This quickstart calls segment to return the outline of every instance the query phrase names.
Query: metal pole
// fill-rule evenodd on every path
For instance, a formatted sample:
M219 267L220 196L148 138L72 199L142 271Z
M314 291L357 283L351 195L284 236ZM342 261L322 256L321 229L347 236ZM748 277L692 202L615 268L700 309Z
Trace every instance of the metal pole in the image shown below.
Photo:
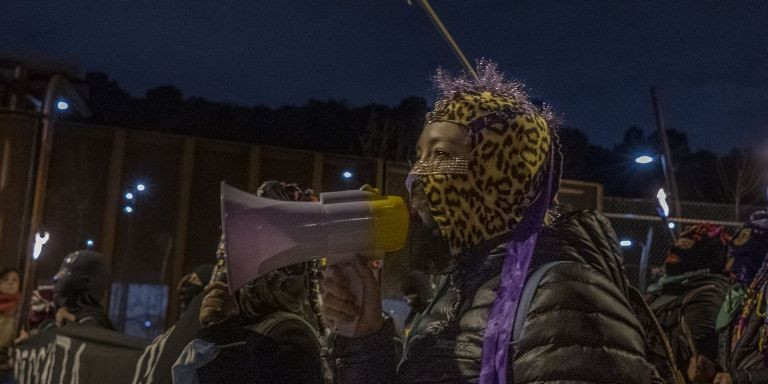
M662 156L662 165L664 169L665 177L667 183L670 190L672 203L673 215L678 217L682 216L680 201L674 169L671 152L664 120L662 114L655 87L651 87L651 95L655 118L656 123L664 153Z
M56 97L64 80L62 75L54 74L48 82L42 110L43 115L42 119L43 123L36 169L34 195L28 235L27 252L24 268L24 275L22 293L23 303L28 303L36 282L36 263L32 255L34 240L42 225L48 177L52 148L54 124L56 118L55 109ZM23 324L24 309L27 305L23 304L21 309L17 315L16 324L17 332Z
M471 64L467 59L458 45L431 6L427 0L418 0L419 3L428 15L430 19L452 49L454 53L470 75L477 81L479 80L476 72Z

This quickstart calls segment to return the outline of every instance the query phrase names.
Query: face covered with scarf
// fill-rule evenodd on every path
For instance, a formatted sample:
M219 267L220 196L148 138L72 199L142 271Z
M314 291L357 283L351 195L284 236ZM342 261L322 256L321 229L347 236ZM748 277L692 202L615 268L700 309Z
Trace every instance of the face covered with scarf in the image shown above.
M438 71L436 81L444 96L427 116L427 123L418 142L419 159L412 167L408 180L412 205L424 223L436 227L449 246L451 255L456 255L486 240L492 239L512 231L521 220L526 210L537 196L546 162L552 146L552 139L544 113L530 103L520 84L506 82L493 63L481 61L477 67L480 80L476 81L466 78L452 78Z
M704 223L686 227L679 235L674 245L670 250L665 261L666 274L673 276L695 271L706 270L712 273L720 273L724 272L727 255L727 244L731 237L726 234L724 227Z
M730 268L729 269L737 280L743 283L749 283L756 275L768 254L768 212L764 211L759 211L752 214L749 219L744 225L733 237L729 245Z

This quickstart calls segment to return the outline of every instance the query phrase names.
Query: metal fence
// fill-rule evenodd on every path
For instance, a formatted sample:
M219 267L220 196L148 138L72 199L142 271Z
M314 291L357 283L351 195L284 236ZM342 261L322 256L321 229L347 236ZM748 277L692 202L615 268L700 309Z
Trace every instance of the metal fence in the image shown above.
M623 241L626 273L631 282L636 286L642 286L643 277L650 282L663 264L667 253L673 242L673 233L688 225L705 222L722 225L731 233L736 231L752 212L764 208L756 206L736 206L732 204L723 204L681 201L681 216L669 218L669 225L657 215L655 199L631 199L611 197L605 197L603 203L603 213L610 219L619 239ZM648 266L641 266L643 252L648 252Z

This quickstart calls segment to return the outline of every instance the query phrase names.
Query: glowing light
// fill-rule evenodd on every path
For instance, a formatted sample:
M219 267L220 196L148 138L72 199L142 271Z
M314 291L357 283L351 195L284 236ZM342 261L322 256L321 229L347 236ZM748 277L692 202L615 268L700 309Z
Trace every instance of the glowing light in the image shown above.
M674 222L670 222L669 221L668 226L670 229L674 229L676 225L675 224Z
M631 247L633 243L632 242L631 240L621 240L620 242L620 246L625 247Z
M669 206L666 200L668 196L662 187L658 192L656 196L660 206L662 208L663 214L665 217L669 217Z
M130 206L125 206L124 208L124 212L129 213L129 214L133 212L133 208Z
M50 233L46 232L41 236L40 232L38 233L35 238L35 242L33 252L33 260L37 260L41 254L42 252L43 245L47 243L50 238L49 234Z
M69 108L69 104L67 102L63 101L58 101L57 104L57 109L63 111L63 110L67 110Z
M129 192L125 194L125 198L128 200L130 200L134 198L134 195L131 193Z
M143 184L139 184L136 186L136 190L142 192L140 191L144 191L146 188L147 187Z
M94 243L94 241L89 239L89 240L86 241L87 248L88 246L89 248L93 247Z
M641 164L646 164L650 163L654 161L653 157L645 155L641 156L640 156L635 159L635 162Z
M351 178L353 176L352 172L348 171L344 171L342 174L343 177L347 179Z
M149 322L148 320L144 322L144 327L149 328L153 325L152 324L150 320Z

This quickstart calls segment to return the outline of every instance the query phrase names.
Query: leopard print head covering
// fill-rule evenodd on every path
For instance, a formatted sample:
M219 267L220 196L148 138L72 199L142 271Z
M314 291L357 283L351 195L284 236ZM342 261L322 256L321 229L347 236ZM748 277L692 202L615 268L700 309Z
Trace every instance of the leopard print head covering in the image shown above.
M507 81L494 63L482 60L477 63L478 81L465 75L454 78L438 69L435 81L443 96L435 105L435 109L427 114L427 124L435 122L450 122L466 128L469 151L465 157L442 160L419 161L412 167L409 178L412 186L415 181L423 189L429 204L430 212L445 239L449 242L451 253L455 255L484 241L512 231L522 218L526 209L536 197L548 156L553 146L553 136L550 131L552 115L547 108L539 109L530 102L520 83Z

